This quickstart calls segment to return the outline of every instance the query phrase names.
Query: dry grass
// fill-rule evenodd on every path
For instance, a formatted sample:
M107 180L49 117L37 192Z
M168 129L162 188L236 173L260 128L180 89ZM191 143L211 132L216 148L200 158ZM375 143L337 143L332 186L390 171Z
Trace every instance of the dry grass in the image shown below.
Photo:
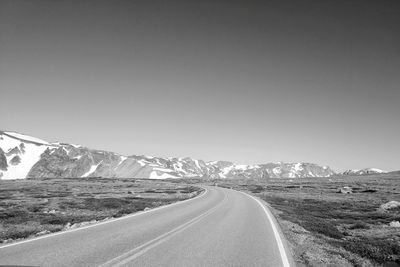
M62 230L74 224L85 222L94 222L113 217L118 217L128 214L190 198L198 194L202 190L197 187L163 181L153 180L121 179L83 178L77 179L37 179L8 181L0 179L0 242L9 242L13 240Z

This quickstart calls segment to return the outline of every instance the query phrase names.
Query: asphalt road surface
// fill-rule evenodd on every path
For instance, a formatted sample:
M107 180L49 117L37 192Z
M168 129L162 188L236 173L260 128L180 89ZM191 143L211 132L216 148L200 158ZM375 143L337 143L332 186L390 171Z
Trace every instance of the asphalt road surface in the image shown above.
M37 266L217 266L289 266L290 261L281 238L270 214L259 200L243 193L228 189L213 187L206 187L206 192L196 198L99 224L12 244L0 246L0 265Z

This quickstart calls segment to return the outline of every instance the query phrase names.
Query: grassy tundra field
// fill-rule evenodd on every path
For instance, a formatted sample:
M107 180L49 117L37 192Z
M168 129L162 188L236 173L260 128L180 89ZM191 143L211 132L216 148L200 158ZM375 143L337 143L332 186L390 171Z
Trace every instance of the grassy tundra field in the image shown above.
M197 187L157 180L121 179L81 178L72 179L35 179L6 181L0 179L0 243L5 243L20 239L78 227L114 217L119 217L135 212L168 204L193 197L200 193L201 189Z
M400 175L380 175L352 176L337 176L329 178L281 179L269 179L265 181L245 180L220 180L209 183L201 179L158 180L84 178L72 179L39 179L8 181L0 179L0 242L7 243L15 240L73 228L167 204L196 196L202 191L196 184L205 184L212 185L217 182L219 186L248 192L265 200L269 203L294 254L298 266L400 266L400 206L395 206L400 200Z
M385 204L391 201L400 201L400 175L384 175L346 176L337 176L329 178L289 179L271 179L266 182L243 181L218 181L218 185L249 192L265 200L270 204L293 251L299 266L400 266L400 206ZM342 193L349 189L343 187L350 187L353 193Z

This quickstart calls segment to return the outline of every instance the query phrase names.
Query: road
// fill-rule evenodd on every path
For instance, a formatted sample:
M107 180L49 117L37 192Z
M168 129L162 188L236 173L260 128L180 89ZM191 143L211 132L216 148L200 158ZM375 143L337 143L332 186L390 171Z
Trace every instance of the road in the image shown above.
M268 215L264 205L258 200L238 191L216 187L206 187L206 192L196 198L141 213L131 215L108 222L12 244L0 247L0 265L47 266L184 266L289 266L288 256L270 214Z

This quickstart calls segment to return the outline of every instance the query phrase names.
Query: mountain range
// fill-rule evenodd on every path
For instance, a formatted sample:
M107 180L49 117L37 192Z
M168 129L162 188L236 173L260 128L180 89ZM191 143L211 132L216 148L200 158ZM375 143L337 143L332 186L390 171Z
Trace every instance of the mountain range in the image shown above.
M280 178L327 177L337 174L331 168L311 163L287 163L281 162L251 165L238 165L228 161L214 161L208 162L190 158L168 158L134 155L126 156L111 152L87 148L79 145L56 142L52 143L30 136L14 132L0 131L0 179L43 178L41 177L54 178L99 177L110 178L145 178L156 179L198 177L210 179L225 178L240 178L257 179ZM345 171L344 175L348 174L385 173L377 169L365 169L360 171Z
M344 175L360 175L375 174L379 174L386 173L388 172L375 168L367 168L359 170L357 169L351 170L347 170L341 173Z

